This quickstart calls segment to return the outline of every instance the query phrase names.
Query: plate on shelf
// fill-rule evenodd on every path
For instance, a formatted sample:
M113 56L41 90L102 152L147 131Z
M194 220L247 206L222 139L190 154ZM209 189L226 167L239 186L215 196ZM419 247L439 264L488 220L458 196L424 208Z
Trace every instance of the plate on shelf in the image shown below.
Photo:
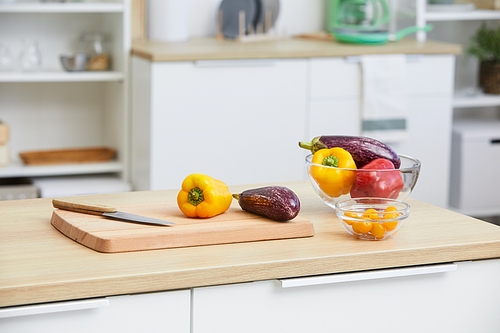
M245 20L245 34L247 34L254 26L258 8L256 0L223 0L219 8L219 15L222 14L222 33L225 38L234 39L240 35L240 22L239 17L242 10L245 14L244 16Z
M444 5L436 4L427 4L427 11L432 12L447 12L468 11L472 11L476 9L475 5L472 3L467 3L465 4L447 4L449 5L443 4Z
M279 0L258 0L258 11L255 24L255 29L259 32L260 28L262 32L266 32L270 29L274 27L279 13L280 5ZM266 22L266 12L269 16Z

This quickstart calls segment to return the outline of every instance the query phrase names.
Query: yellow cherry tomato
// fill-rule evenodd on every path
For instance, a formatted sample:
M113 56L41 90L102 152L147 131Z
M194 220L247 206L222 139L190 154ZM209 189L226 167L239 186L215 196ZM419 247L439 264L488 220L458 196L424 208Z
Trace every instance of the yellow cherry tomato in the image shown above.
M346 212L344 215L344 216L352 218L359 218L358 214L357 214L353 212ZM343 219L343 221L349 225L352 225L354 221L349 219Z
M366 210L364 216L363 214L363 218L374 220L379 218L380 217L378 213L375 209L371 208Z
M346 224L351 225L353 224L353 221L348 219L343 219L343 220Z
M396 229L396 228L398 224L398 222L396 221L385 221L387 222L383 222L383 225L387 231L391 231L395 229Z
M378 223L373 223L372 226L371 231L370 231L372 235L376 237L377 239L381 239L385 235L386 229L382 224Z
M363 222L359 222L357 225L357 229L359 232L360 233L369 233L372 228L372 223L367 221Z
M397 208L390 206L385 209L383 219L396 219L399 215L400 214L396 212ZM398 225L398 221L387 221L383 222L383 225L387 231L391 231L395 229ZM394 212L395 213L390 213L390 212Z
M395 211L398 209L392 206L391 206L389 207L388 207L384 210L385 214L383 216L384 219L394 219L398 217L399 215L400 214ZM387 213L389 212L395 212L397 213Z

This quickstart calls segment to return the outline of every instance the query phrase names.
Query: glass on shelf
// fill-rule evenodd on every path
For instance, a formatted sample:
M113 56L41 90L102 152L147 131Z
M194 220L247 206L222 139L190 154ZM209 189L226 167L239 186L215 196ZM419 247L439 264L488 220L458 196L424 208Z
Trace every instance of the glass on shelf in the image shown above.
M0 71L10 71L14 69L14 60L8 47L0 43Z
M103 33L97 32L90 33L86 33L82 34L80 39L83 44L84 48L84 52L88 54L88 62L87 69L90 71L101 71L108 70L110 66L109 45L109 37Z
M27 39L22 41L22 49L19 58L19 65L21 70L26 71L32 71L40 69L42 65L42 58L40 50L37 42L38 41L34 40Z

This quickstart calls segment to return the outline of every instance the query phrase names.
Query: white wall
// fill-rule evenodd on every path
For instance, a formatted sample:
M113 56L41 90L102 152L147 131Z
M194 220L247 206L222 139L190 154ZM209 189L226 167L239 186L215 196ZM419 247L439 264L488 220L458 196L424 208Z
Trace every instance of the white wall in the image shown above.
M293 35L304 33L319 31L323 29L324 25L326 2L325 0L280 0L280 12L276 24L277 31L281 33L285 33ZM217 14L219 6L222 0L184 0L189 2L190 6L189 15L189 33L190 37L206 37L215 35L217 28Z

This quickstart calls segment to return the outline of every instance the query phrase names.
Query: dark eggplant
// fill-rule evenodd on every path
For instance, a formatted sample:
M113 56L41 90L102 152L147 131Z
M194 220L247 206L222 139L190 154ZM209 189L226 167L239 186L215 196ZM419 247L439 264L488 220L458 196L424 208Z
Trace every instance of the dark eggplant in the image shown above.
M379 158L383 158L391 161L397 170L400 166L400 158L394 150L385 144L373 138L352 136L319 136L321 137L316 137L310 142L299 142L299 147L310 150L313 154L320 149L339 147L349 152L352 156L358 169L375 159Z
M246 190L239 194L233 194L233 196L238 202L241 208L246 211L278 221L286 221L291 220L297 216L300 210L300 201L294 192L287 187L279 186L267 186L264 187Z

